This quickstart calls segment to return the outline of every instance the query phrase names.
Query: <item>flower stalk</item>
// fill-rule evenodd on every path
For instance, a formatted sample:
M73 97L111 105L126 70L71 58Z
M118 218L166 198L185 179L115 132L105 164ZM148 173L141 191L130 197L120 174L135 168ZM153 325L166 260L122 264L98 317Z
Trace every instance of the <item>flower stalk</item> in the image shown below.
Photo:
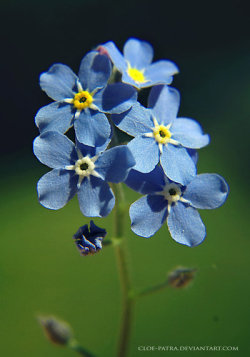
M168 281L164 281L163 283L160 283L156 285L152 286L140 291L134 295L138 298L142 297L156 293L163 290L167 287L169 286Z
M80 355L84 357L94 357L96 356L84 348L80 345L79 344L76 340L72 340L68 345L68 347L76 352Z
M124 222L125 218L125 208L126 208L124 192L121 184L114 184L113 188L116 198L116 204L114 214L114 235L117 240L117 244L114 245L116 253L118 267L122 294L122 315L117 355L119 357L124 357L127 355L131 331L134 301L134 297L131 293L132 287L130 275L128 267L127 258L126 243L124 239L124 230L125 226Z

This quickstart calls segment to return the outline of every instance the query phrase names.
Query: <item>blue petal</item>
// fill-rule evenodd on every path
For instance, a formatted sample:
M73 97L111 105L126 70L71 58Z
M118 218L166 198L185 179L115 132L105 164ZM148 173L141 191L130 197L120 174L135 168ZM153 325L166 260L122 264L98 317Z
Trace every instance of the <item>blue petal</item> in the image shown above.
M204 239L206 235L206 230L204 225L198 212L195 208L186 205L179 201L179 202L171 207L170 213L167 220L169 231L173 239L177 242L191 247L199 245Z
M74 114L72 110L72 106L66 103L60 102L54 102L41 108L36 115L35 122L41 133L47 131L57 131L61 133L65 133L72 125L72 121Z
M34 153L39 160L44 164L52 168L61 169L68 165L73 165L78 158L75 148L74 144L65 136L55 131L47 132L42 134L34 140L33 147Z
M229 189L227 184L224 179L220 176L216 174L200 174L195 177L188 185L183 195L184 198L188 200L193 207L203 209L212 209L216 208L220 206L224 203L227 198Z
M79 78L81 83L84 90L92 91L97 88L101 88L105 86L111 74L111 65L110 61L108 57L104 55L100 55L97 51L91 51L83 58L80 65L79 74Z
M153 49L151 45L147 42L138 40L139 39L131 38L125 43L123 50L124 55L125 59L129 62L132 68L135 68L141 70L148 66L152 61L153 57Z
M110 141L111 127L107 118L105 114L95 111L90 110L86 110L81 112L79 117L75 121L74 125L77 138L79 142L89 146L104 146Z
M115 202L115 198L112 191L107 183L100 179L90 175L90 179L86 178L82 181L80 188L78 192L78 198L80 206L81 211L85 216L90 217L102 217L106 216L110 213L114 206Z
M91 157L95 156L100 153L104 151L107 147L111 139L111 137L110 136L110 140L104 143L104 145L100 146L96 146L96 147L85 145L81 143L76 139L76 145L77 149L81 152L83 156L87 156Z
M161 60L154 63L147 67L144 74L145 78L149 80L148 84L152 85L163 84L169 84L171 83L173 79L173 75L179 72L178 68L173 62L165 60Z
M54 64L49 70L49 71L41 74L40 79L40 86L46 93L49 97L56 101L62 100L66 98L70 98L74 97L73 89L75 86L77 80L77 76L73 72L68 66L61 64Z
M160 228L166 219L167 213L167 202L163 196L157 195L149 195L141 198L132 204L129 211L131 222L131 228L134 233L138 235L143 237L148 238L154 235Z
M179 108L180 102L180 96L179 92L175 89L171 87L165 86L157 86L152 88L149 95L148 106L150 108L152 108L153 115L155 116L159 124L163 124L166 125L172 122L176 119Z
M161 164L166 175L169 178L173 181L180 183L183 185L187 185L193 178L196 174L196 168L194 162L189 154L185 148L179 146L175 146L171 144L167 144L167 146L163 146L163 151L160 158Z
M123 56L112 41L110 41L102 45L107 51L115 67L121 72L122 72L126 71L127 65L125 60Z
M165 184L164 175L162 168L158 165L157 165L154 170L148 173L142 173L133 169L131 170L130 171L128 176L126 180L125 181L126 185L127 185L134 190L142 194L148 194L162 191L163 188Z
M96 147L85 145L81 143L76 139L76 144L77 152L80 152L84 158L84 156L87 156L92 157L96 156L97 152Z
M188 154L189 154L193 161L196 166L197 166L198 158L198 154L197 150L193 149L187 149Z
M128 147L131 151L133 156L136 162L136 165L132 168L138 171L146 173L152 171L155 167L158 164L159 160L160 153L158 145L154 139L141 136L138 136L129 142Z
M104 152L97 160L95 164L96 166L95 170L100 174L105 181L117 183L125 180L127 176L130 169L135 165L135 161L130 151L127 146L121 145L110 149Z
M114 83L109 85L103 90L98 92L94 97L94 103L100 111L107 113L114 114L119 114L124 112L131 108L132 105L136 103L137 97L137 93L135 89L129 85L124 83Z
M42 205L47 208L55 210L59 209L66 205L67 202L75 195L77 186L77 178L72 171L61 170L59 169L54 169L46 174L38 181L37 188L39 200Z
M151 110L144 108L141 104L137 102L137 103L133 105L131 109L121 114L112 114L111 118L115 124L120 129L132 136L137 136L146 133L152 132L152 128L154 125L151 117L152 115Z
M185 147L197 149L205 146L208 145L209 141L209 137L207 134L203 134L202 128L201 127L199 123L194 120L186 118L179 118L173 122L173 124L170 129L173 134L173 139L177 140L179 143Z

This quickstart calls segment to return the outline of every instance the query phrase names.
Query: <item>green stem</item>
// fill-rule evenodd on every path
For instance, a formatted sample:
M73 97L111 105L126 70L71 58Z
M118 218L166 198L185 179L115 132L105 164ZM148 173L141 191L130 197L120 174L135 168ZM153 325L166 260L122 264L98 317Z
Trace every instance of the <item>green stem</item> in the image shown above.
M118 348L118 352L117 357L124 357L127 355L128 349L131 330L132 319L134 300L130 294L131 286L127 266L124 247L124 242L120 243L122 244L117 244L115 248L116 250L117 260L119 267L121 287L122 289L122 303L123 307L122 316L122 321L120 331L119 341Z
M136 297L141 297L155 293L156 293L164 289L169 285L167 281L164 282L159 284L158 284L154 286L150 287L138 292L138 293L135 294Z
M114 213L115 217L114 218L114 237L119 239L123 238L124 234L125 223L124 221L126 209L125 198L121 182L117 184L113 184L112 187L114 191L116 199L116 203Z
M94 355L90 352L84 348L80 345L78 343L76 340L72 340L74 341L70 341L70 344L69 342L68 347L80 354L81 356L88 357L95 357L95 355Z
M122 318L118 347L117 357L124 357L127 355L131 330L132 318L134 301L134 297L131 293L131 283L127 260L126 246L124 240L124 230L125 226L124 222L125 216L125 211L126 205L123 191L121 183L113 186L114 192L115 192L116 200L114 224L114 235L117 240L115 245L115 249L117 258L117 262L119 270L120 281L122 293L122 306L123 304Z

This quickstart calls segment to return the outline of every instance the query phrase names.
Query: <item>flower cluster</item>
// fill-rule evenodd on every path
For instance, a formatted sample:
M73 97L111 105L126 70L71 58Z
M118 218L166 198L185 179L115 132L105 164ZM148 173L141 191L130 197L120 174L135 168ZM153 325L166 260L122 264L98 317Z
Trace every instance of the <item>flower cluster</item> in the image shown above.
M222 177L216 174L205 174L197 175L197 150L209 144L209 136L205 134L197 121L189 118L177 117L180 104L180 95L178 90L169 86L179 69L172 61L162 60L152 63L153 49L149 43L132 38L125 43L122 55L113 42L108 42L99 46L84 57L81 62L78 77L66 65L56 64L40 76L40 86L54 102L40 109L34 119L41 133L34 141L34 153L41 162L53 169L39 180L37 187L39 200L42 205L50 209L60 209L77 193L81 212L88 217L104 217L110 213L115 203L115 197L108 183L125 182L128 186L144 195L130 206L131 228L138 236L151 237L166 221L171 235L175 241L190 246L195 246L201 243L205 236L205 228L197 209L210 209L218 207L225 202L228 192L228 186ZM83 256L101 249L101 241L87 239L93 234L84 226L77 236L76 242ZM138 91L147 87L151 87L146 108L138 100ZM126 145L122 145L114 138L119 129L133 138ZM67 132L73 132L75 143L70 140Z

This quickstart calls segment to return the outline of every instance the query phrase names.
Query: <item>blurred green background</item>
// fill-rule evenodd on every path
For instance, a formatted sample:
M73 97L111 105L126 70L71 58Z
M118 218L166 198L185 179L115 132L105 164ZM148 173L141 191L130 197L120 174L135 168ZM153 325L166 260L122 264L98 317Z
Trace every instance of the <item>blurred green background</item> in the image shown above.
M1 356L39 357L50 356L74 356L74 352L51 345L45 338L36 321L36 314L55 314L71 324L79 341L87 348L101 356L114 357L121 311L119 283L113 247L106 247L101 253L91 257L81 257L75 247L71 238L78 227L90 221L81 215L76 198L60 211L49 211L39 205L36 195L36 182L47 170L32 156L32 141L38 133L32 120L38 108L49 103L49 99L39 90L38 75L56 61L67 64L77 72L81 58L86 52L100 43L112 40L121 48L128 37L134 36L151 42L155 49L155 59L168 58L177 63L181 73L174 79L173 86L179 89L182 95L180 114L197 119L211 136L211 146L199 151L198 172L216 172L224 176L230 185L230 195L226 204L218 210L200 212L207 227L207 238L200 246L191 249L173 242L165 226L151 239L138 238L130 230L127 216L127 241L130 252L129 260L134 284L139 289L164 281L167 272L179 265L198 268L198 275L192 286L184 290L167 289L158 294L146 297L136 304L129 356L151 355L193 355L194 352L138 352L140 345L238 346L239 352L218 352L221 356L231 354L247 356L249 352L249 237L247 224L249 220L248 191L249 170L248 157L250 102L250 45L249 10L245 1L224 1L218 2L179 1L175 3L167 1L61 1L1 1L1 99L0 114L2 119L0 180L1 194L0 289L0 336ZM112 213L108 218L94 220L99 225L112 234ZM127 188L126 193L128 203L132 203L138 196ZM205 352L195 352L198 357ZM206 352L207 356L216 352Z

